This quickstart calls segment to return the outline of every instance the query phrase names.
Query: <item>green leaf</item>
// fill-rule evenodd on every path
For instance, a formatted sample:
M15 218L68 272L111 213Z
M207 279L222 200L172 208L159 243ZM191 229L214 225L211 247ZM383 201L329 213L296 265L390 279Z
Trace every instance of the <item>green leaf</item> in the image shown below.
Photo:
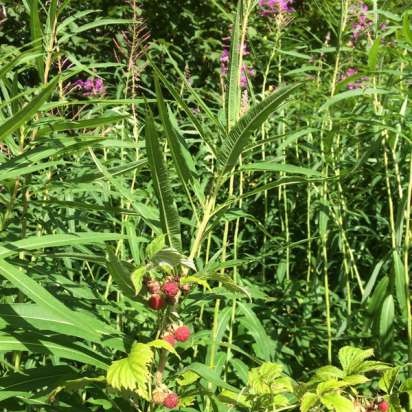
M354 405L352 401L348 399L337 393L327 393L321 396L321 402L329 409L331 409L337 412L353 412L354 408Z
M319 379L323 380L336 379L340 379L344 377L344 372L340 369L334 366L330 365L319 368L319 369L316 370L316 375Z
M132 299L135 297L135 290L133 282L131 277L133 272L130 267L123 262L119 260L112 250L109 249L107 259L107 267L111 276L124 295Z
M67 380L76 378L80 375L74 369L68 366L58 365L60 366L49 366L43 367L39 366L35 368L25 370L20 373L13 373L8 376L0 378L0 401L16 396L22 396L29 398L32 392L39 390L44 390L45 388L49 391Z
M180 359L180 357L178 353L177 353L175 349L170 343L163 339L157 339L146 344L151 347L153 347L158 349L162 349L166 350L171 353L172 353Z
M380 379L378 385L381 390L387 394L391 394L396 384L400 370L400 367L393 367L395 368L390 368L384 372L384 373Z
M189 118L202 139L208 146L213 154L216 155L216 150L213 143L208 134L204 129L202 125L195 115L191 109L181 97L179 92L175 88L152 62L152 67L156 74L171 94L176 101L186 114Z
M160 86L158 77L155 74L155 86L159 111L160 116L170 149L177 173L183 185L186 186L193 178L191 170L186 159L191 156L189 152L179 139L177 134L170 121L166 104ZM191 163L193 163L192 159Z
M148 258L151 259L160 251L165 247L165 236L163 233L162 235L156 236L147 246L145 251Z
M268 117L290 94L300 86L300 84L283 87L250 109L233 127L224 141L221 149L218 155L218 160L221 176L231 171L236 164L243 150L248 143L248 140L252 133L259 128Z
M59 79L60 78L56 77L47 85L46 85L38 95L32 99L32 101L28 104L16 114L12 117L6 120L0 127L0 142L10 135L15 131L21 127L25 122L33 117L37 113L44 102L48 99L55 89Z
M238 307L240 312L244 317L244 319L240 321L244 322L247 327L248 332L252 335L256 343L255 348L256 355L264 360L269 361L271 357L274 350L274 343L267 333L262 323L256 314L252 309L250 305L243 302L238 302Z
M378 60L378 54L381 42L381 37L377 37L371 47L368 53L368 66L370 71L375 71Z
M32 236L21 240L0 245L0 258L4 258L15 255L21 252L42 249L60 247L65 246L78 245L99 243L103 243L107 241L118 240L122 239L124 236L118 234L110 233L82 232L77 233L60 234L37 236Z
M363 384L369 381L369 380L366 376L358 374L353 374L355 375L350 375L343 378L343 381L349 385L352 386Z
M325 111L330 107L344 100L351 99L355 97L364 96L382 95L390 93L389 91L381 89L371 88L358 88L360 89L350 90L337 94L330 98L319 108L319 112Z
M51 134L49 133L64 131L75 130L87 128L97 128L97 127L109 124L113 124L128 117L127 115L111 115L113 116L99 117L92 119L86 119L74 121L67 120L50 123L46 126L42 128L38 131L38 136L43 136Z
M86 348L77 343L73 343L65 337L64 338L56 337L49 337L31 332L26 334L26 333L10 335L5 333L0 333L0 351L6 352L19 351L25 351L33 353L40 353L83 363L83 364L95 366L102 369L108 369L107 359L93 350Z
M375 317L379 314L382 307L383 302L387 294L387 290L389 285L389 276L384 276L379 282L374 291L369 301L367 310L369 314Z
M194 362L182 371L183 373L189 370L195 373L208 382L219 387L227 389L232 391L239 394L239 390L231 385L228 384L220 378L216 371L210 368L203 364L196 362Z
M145 134L147 155L150 169L156 194L159 204L160 217L163 231L167 236L170 245L179 251L182 249L179 217L173 193L168 174L167 167L164 161L163 154L160 148L160 144L155 127L153 117L149 107L146 114Z
M288 164L284 164L271 162L259 162L251 164L247 164L241 167L242 170L255 171L264 171L279 172L283 172L295 174L302 174L308 176L322 176L322 174L315 170L297 166Z
M318 396L315 394L311 392L306 392L303 396L301 400L301 404L300 409L301 412L309 412L311 409L313 407L317 404L318 400Z
M238 0L237 10L232 30L228 74L228 83L226 101L227 131L229 132L238 120L240 112L241 96L241 88L240 84L242 60L241 41L241 36L243 8L243 4L242 0Z
M40 20L39 5L39 0L30 0L30 27L32 44L40 48L42 47L42 38L43 34ZM36 60L37 69L40 81L43 81L44 73L44 62L42 56L39 56Z
M410 23L409 16L406 12L403 16L403 19L402 32L406 41L410 44L412 45L412 31L410 27Z
M363 362L367 359L373 356L373 349L368 349L364 350L357 348L349 346L344 346L339 351L338 357L344 371L347 376L358 373L358 372L362 366Z
M142 266L133 271L131 275L131 281L133 285L135 295L138 295L142 288L143 284L144 277L148 269L144 266Z
M380 316L379 323L379 335L383 338L387 338L392 330L395 315L394 300L392 294L389 294L383 303Z
M57 315L55 311L49 310L42 305L27 303L17 303L13 304L0 304L0 328L11 328L14 330L20 329L29 330L35 330L52 331L70 336L75 336L93 341L96 337L94 333L88 333L88 331L80 329L76 323L68 320ZM115 335L117 332L109 326L98 320L98 324L94 327L98 333ZM86 313L82 313L81 317L88 318L90 322L95 321L93 317Z
M185 266L195 271L196 271L196 267L194 264L193 260L186 257L175 249L173 248L163 248L155 253L151 258L151 262L161 267L168 266L171 268L175 268L179 265Z
M89 325L86 318L68 308L51 294L44 288L30 277L29 277L24 269L15 267L4 260L0 259L0 274L9 281L23 293L36 303L45 308L70 324L75 324L78 328L79 332L84 332L83 336L88 340L92 335L98 342L100 339L100 334L95 330L93 325Z
M395 286L397 301L402 314L406 322L408 322L408 298L407 294L408 292L408 288L406 285L406 280L408 277L405 273L405 268L399 253L395 250L392 255L394 269L395 281Z
M149 398L147 385L150 383L150 374L149 365L153 359L153 352L149 345L139 343L135 343L132 347L131 351L128 357L119 360L112 363L107 372L107 382L114 388L120 390L128 389L129 390L135 391L142 397L147 400Z

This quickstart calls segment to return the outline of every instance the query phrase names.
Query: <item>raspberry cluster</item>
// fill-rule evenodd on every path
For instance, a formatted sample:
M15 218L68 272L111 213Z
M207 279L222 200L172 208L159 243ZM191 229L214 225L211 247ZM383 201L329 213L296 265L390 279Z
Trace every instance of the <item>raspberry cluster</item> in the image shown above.
M175 304L178 300L179 296L182 294L187 295L190 291L190 285L186 284L180 284L180 277L170 277L165 280L163 284L156 280L152 279L146 279L146 287L150 295L148 302L149 307L154 310L161 310L168 304Z
M159 388L154 391L153 390L152 399L153 403L154 403L158 405L162 405L169 409L173 409L177 407L179 404L180 400L178 396L175 392L170 392L164 389Z
M162 337L167 342L173 346L175 346L177 342L184 342L188 340L191 334L190 330L187 326L183 325L176 328Z

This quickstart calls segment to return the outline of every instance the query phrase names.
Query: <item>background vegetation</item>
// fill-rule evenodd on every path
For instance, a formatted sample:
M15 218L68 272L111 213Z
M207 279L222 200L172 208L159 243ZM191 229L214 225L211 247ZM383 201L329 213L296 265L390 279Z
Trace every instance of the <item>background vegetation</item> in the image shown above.
M284 12L258 1L182 1L26 0L5 3L0 9L0 56L0 272L3 292L0 307L0 406L4 411L71 410L155 411L165 409L164 396L176 393L181 411L377 410L386 401L392 411L407 411L411 394L412 336L409 275L410 271L412 175L410 94L412 33L410 23L411 8L407 1L297 0ZM183 325L190 328L191 338L177 343L163 339ZM149 299L155 293L168 302L157 311ZM177 296L168 296L167 281L179 284ZM150 280L164 287L154 293Z

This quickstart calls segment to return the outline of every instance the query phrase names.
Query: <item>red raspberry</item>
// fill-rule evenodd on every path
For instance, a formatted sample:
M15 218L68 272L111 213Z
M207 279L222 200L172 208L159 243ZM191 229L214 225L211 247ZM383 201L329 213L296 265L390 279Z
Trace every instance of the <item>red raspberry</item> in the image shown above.
M179 403L179 398L177 394L173 392L167 395L163 402L163 405L167 408L172 409L176 407Z
M152 295L151 295L148 302L150 307L151 308L155 310L160 310L165 306L165 302L162 296L158 294L154 294Z
M170 345L175 346L176 344L176 340L174 336L170 334L163 336L163 340L164 340L170 344Z
M383 401L378 404L378 410L382 412L387 412L389 409L389 403L387 401Z
M174 336L176 340L182 342L186 341L190 337L191 333L189 328L186 326L181 326L176 329L174 333Z
M146 284L147 287L149 292L152 294L157 294L159 293L161 289L160 284L158 281L154 280L149 280Z
M178 293L179 291L179 287L177 283L173 281L168 281L163 284L163 291L167 297L171 298L175 297Z

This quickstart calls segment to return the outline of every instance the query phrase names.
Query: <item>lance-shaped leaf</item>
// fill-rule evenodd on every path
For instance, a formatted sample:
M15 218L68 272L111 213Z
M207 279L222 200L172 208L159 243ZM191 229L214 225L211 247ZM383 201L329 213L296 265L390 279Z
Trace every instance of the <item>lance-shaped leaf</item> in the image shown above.
M254 131L258 129L273 111L295 90L301 85L295 84L282 88L259 103L249 110L235 125L230 131L223 144L220 152L218 156L218 161L220 168L220 176L230 172L236 164L245 147L248 143L249 138Z
M159 204L160 219L163 231L166 235L170 245L180 251L182 248L181 242L180 221L171 186L166 166L161 149L151 110L148 108L146 116L145 136L148 161L153 181L155 191Z
M192 180L193 176L187 159L190 158L190 154L187 149L179 139L177 133L173 127L170 120L166 104L163 97L158 77L155 74L155 84L158 107L160 116L170 149L177 173L183 185L186 185ZM193 159L189 163L193 165Z
M15 115L7 120L4 124L0 126L0 141L4 140L8 136L15 131L20 127L36 113L38 112L41 107L53 92L55 89L59 78L56 77L46 86L44 88L36 97Z
M243 12L242 1L239 0L231 37L230 57L228 70L229 76L226 101L227 131L230 131L238 119L239 118L241 94L240 83L242 59L242 55L240 50L241 46L241 21Z

